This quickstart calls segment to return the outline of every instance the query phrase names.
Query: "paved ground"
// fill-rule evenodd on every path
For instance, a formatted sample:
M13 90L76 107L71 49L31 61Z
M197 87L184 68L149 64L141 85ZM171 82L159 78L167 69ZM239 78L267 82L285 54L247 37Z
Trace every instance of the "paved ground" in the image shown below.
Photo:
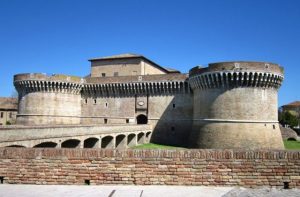
M61 196L66 197L70 196L75 197L81 197L85 196L92 197L158 197L202 197L200 196L209 197L240 197L260 196L264 197L268 196L283 197L281 196L296 197L300 197L300 189L296 189L284 190L264 188L260 189L251 189L227 187L214 187L194 186L190 187L184 186L82 186L46 185L14 185L4 184L0 186L0 197L15 197L19 196L26 197L57 197Z

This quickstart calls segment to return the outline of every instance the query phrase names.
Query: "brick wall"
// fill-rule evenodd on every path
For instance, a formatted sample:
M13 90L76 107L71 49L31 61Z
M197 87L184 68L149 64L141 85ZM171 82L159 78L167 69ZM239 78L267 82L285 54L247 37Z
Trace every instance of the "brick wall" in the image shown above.
M89 180L91 184L129 184L146 185L150 184L163 185L211 185L255 187L258 186L270 186L283 187L283 182L289 182L290 187L296 187L300 188L300 151L248 151L226 150L127 150L121 151L117 150L85 149L46 149L0 148L0 178L5 183L40 184L85 184L85 181Z

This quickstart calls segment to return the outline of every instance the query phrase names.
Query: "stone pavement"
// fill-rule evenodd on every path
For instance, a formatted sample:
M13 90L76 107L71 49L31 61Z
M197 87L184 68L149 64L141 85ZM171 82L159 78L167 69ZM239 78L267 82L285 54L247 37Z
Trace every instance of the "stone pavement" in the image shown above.
M91 197L157 197L163 196L170 197L197 197L201 196L210 197L234 197L263 196L261 197L270 196L283 196L296 197L300 196L300 189L291 189L287 190L263 188L259 189L251 189L228 187L217 187L195 186L118 186L114 185L100 186L67 185L16 185L4 184L0 186L0 197L15 197L19 196L26 197L44 197L63 196L82 197L86 196Z

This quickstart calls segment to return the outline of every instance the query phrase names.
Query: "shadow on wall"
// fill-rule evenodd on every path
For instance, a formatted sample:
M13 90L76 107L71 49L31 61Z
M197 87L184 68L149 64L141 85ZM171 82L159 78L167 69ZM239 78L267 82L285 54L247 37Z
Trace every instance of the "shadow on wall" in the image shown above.
M174 96L168 103L160 118L157 120L152 119L151 114L149 114L149 123L153 125L153 133L150 142L160 144L182 147L188 147L188 143L190 134L192 129L193 105L192 94L175 94ZM167 96L172 96L171 94ZM162 96L157 95L158 97Z

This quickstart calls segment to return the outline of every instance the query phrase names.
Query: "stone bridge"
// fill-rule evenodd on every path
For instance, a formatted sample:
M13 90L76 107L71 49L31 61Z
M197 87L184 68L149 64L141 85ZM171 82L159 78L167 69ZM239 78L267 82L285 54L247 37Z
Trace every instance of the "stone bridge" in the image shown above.
M90 125L86 126L62 125L60 126L12 126L0 127L0 147L30 147L75 148L108 148L125 149L140 144L149 143L152 133L152 129L151 125Z

